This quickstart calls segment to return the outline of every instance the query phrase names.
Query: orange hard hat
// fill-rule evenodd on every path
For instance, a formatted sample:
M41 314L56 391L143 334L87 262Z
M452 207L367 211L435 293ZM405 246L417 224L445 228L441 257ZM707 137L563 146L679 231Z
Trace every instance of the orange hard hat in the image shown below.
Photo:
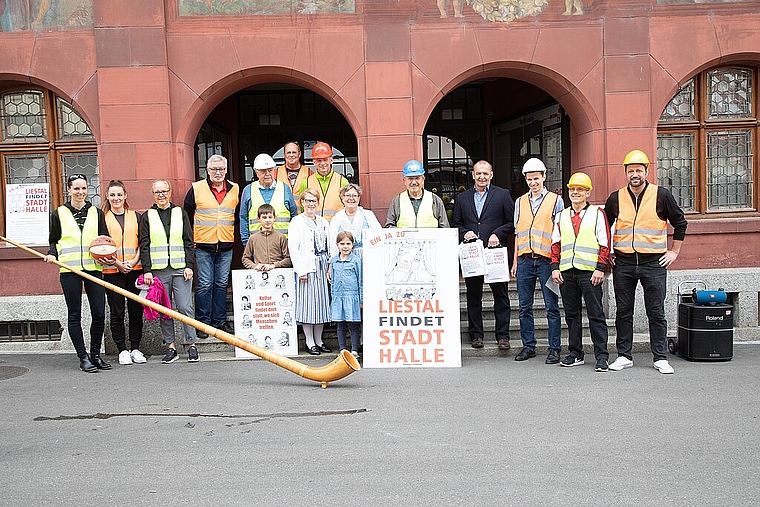
M319 159L324 158L331 157L333 153L330 145L324 142L317 142L313 147L311 153L311 159Z

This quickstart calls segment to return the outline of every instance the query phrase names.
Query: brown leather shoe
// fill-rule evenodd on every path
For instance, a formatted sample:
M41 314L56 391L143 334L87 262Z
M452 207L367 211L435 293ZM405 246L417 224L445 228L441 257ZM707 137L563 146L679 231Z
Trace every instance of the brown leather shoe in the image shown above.
M483 339L481 338L472 338L471 343L472 348L474 348L479 349L484 347Z
M510 348L510 343L509 339L499 339L498 342L498 349L501 350L509 350Z

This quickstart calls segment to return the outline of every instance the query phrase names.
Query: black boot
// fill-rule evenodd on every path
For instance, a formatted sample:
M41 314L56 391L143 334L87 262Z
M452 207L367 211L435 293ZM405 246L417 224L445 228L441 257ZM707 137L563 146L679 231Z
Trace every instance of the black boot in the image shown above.
M112 366L108 363L103 360L99 355L92 355L91 357L91 361L97 369L104 370L110 370Z
M85 356L80 359L80 369L87 373L97 373L98 371L97 367L91 362L89 356Z

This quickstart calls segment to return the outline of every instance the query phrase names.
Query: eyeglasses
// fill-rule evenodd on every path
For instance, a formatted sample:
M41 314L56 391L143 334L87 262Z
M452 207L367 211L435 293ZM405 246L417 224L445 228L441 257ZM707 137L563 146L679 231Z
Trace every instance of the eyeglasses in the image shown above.
M345 194L344 197L348 199L358 199L358 194Z
M306 204L317 204L318 202L317 200L313 199L300 199Z
M170 190L155 190L157 191L153 191L153 194L158 196L163 195L168 195L170 192Z
M228 169L226 168L207 168L207 172L214 172L219 173L224 172Z
M81 179L86 181L86 176L83 174L79 173L75 173L68 176L67 180L67 184L69 184L69 185L78 179Z

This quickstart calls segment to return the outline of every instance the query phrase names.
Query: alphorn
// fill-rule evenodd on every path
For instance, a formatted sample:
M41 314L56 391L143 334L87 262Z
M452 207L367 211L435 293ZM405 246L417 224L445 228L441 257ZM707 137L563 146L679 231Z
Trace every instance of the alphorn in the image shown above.
M254 344L164 306L134 294L126 290L91 275L76 268L70 267L54 259L52 263L100 285L108 289L138 302L172 318L215 337L233 346L238 347L304 378L321 383L321 388L326 388L330 382L337 381L361 369L357 359L346 350L341 350L337 358L330 363L321 367L311 367L287 357ZM45 255L1 236L0 240L5 242L43 259Z

